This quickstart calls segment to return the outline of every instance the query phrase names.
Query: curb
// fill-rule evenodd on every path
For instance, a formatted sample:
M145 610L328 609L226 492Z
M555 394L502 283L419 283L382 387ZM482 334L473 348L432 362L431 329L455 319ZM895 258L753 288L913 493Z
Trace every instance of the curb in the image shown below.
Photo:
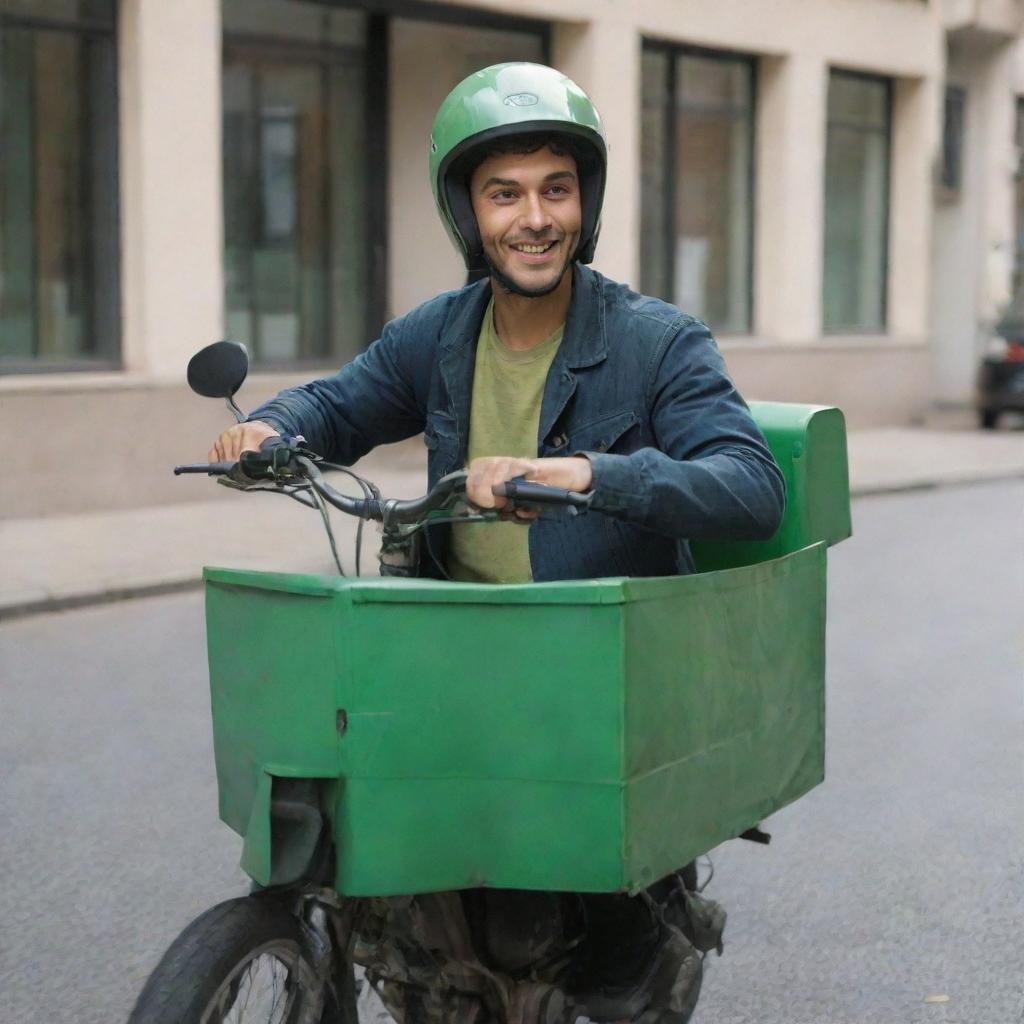
M194 578L146 582L113 586L107 588L19 601L0 606L0 624L34 615L71 610L139 598L166 595L200 589L203 581L200 569Z
M953 473L940 477L932 477L861 485L851 488L851 499L891 494L919 492L981 484L1004 482L1024 479L1024 466L1013 469L975 470L965 473Z
M187 592L200 589L203 581L201 567L194 576L168 580L141 581L66 594L18 600L0 606L0 624L37 615L83 608L133 599ZM952 474L945 477L861 485L851 488L851 500L856 499L1010 481L1024 479L1024 467L1009 470L975 471L968 474Z

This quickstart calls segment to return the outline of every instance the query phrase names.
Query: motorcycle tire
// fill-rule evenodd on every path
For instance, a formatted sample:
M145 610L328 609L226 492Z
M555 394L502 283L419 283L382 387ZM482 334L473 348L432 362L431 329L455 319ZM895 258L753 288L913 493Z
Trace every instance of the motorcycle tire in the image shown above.
M345 1014L334 986L320 984L303 945L299 922L280 900L264 895L236 898L214 906L190 923L170 946L146 982L129 1017L128 1024L219 1024L226 1020L257 1024L356 1024L354 1009ZM339 986L351 992L351 978L348 985Z

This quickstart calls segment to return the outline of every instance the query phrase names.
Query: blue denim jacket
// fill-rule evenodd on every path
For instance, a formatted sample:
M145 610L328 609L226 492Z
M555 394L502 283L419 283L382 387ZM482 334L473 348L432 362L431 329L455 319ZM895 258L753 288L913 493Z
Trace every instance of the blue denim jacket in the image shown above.
M538 439L539 457L586 454L593 464L594 501L589 515L538 520L530 526L530 557L535 580L680 574L693 570L687 539L760 539L772 536L780 523L784 501L784 482L762 435L732 383L708 327L665 302L637 294L586 267L575 265L572 298L563 339L550 370L543 396ZM386 325L380 339L334 376L283 392L251 414L285 433L302 434L314 449L333 461L349 465L377 445L425 433L429 483L466 464L476 342L491 289L486 280L429 301ZM448 528L434 527L428 544L434 565L424 569L437 575L447 559Z

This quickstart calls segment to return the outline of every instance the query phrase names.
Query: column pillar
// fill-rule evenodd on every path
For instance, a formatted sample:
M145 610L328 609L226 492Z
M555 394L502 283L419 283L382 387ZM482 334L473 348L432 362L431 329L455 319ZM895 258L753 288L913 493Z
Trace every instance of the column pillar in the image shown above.
M936 78L897 79L894 84L891 168L888 288L888 330L894 337L924 340L929 334L932 260L931 240L934 187L934 163L941 119L942 83Z
M640 180L640 37L628 11L609 10L593 21L584 23L556 23L553 34L553 64L585 90L597 107L604 123L610 148L608 177L600 237L594 267L614 279L639 287Z
M188 356L197 348L220 337L223 329L221 130L220 70L221 66L220 0L123 0L120 6L119 45L123 353L126 368L160 380L182 381Z
M1014 135L1016 96L1014 92L1016 50L1013 43L1004 42L994 47L979 76L985 113L982 193L982 211L979 262L983 270L979 290L979 319L983 338L998 321L1011 299L1016 231L1014 205L1017 152Z
M785 342L810 342L820 338L821 326L824 202L825 125L828 76L826 65L819 56L796 55L787 57L765 57L761 59L758 94L759 113L756 147L755 290L754 333Z

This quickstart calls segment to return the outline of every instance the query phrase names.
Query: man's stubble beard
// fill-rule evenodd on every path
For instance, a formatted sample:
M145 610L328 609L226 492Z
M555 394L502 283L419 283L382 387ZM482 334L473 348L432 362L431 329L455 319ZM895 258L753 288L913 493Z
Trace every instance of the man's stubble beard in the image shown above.
M496 265L485 251L483 255L490 275L495 280L508 292L526 298L538 298L546 296L558 288L571 265L575 256L575 249L566 259L560 272L551 284L538 289L526 289L516 282Z

